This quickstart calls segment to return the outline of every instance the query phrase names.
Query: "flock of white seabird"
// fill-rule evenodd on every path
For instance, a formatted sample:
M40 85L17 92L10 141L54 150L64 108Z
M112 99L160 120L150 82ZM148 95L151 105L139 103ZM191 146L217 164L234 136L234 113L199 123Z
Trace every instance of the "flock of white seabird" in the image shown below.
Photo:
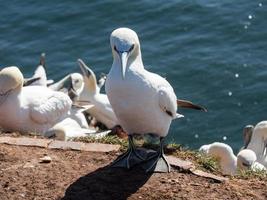
M41 55L40 62L32 78L24 78L19 68L13 66L4 68L0 72L0 127L6 131L36 132L48 137L53 137L63 140L73 137L87 136L100 137L107 135L110 131L98 132L90 126L88 116L103 124L109 129L120 127L128 134L128 150L113 162L111 166L130 168L138 164L142 166L146 172L170 172L170 166L164 154L163 149L164 138L167 136L172 120L185 117L177 112L177 107L181 107L207 111L204 107L194 104L189 101L177 99L173 89L166 79L145 69L142 60L140 43L137 34L129 28L118 28L111 33L110 42L113 58L113 64L107 77L103 76L98 83L94 73L81 59L77 61L82 73L73 73L66 76L60 81L47 80L45 65L45 54ZM238 168L265 169L267 162L266 154L267 128L267 121L257 124L252 134L253 127L248 127L245 132L245 145L236 158L230 146L222 143L215 143L203 146L199 149L204 153L219 157L224 174L235 174ZM133 135L153 135L159 138L160 145L157 151L142 150L134 145ZM106 94L100 93L101 87L105 84Z
M213 156L219 159L220 166L224 174L229 175L235 175L240 170L245 170L249 169L253 171L263 171L267 172L267 121L262 121L255 126L249 125L246 126L243 131L244 146L240 149L239 153L235 156L232 149L229 145L223 143L217 142L210 144L201 146L199 150L201 152L208 155Z

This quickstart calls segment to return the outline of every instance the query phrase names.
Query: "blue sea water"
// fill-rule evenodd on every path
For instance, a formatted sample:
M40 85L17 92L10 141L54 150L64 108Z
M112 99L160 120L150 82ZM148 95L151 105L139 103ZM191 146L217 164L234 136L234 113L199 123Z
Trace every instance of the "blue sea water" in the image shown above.
M267 83L267 2L260 0L251 1L247 0L239 0L235 1L227 0L222 1L208 0L173 0L167 1L151 0L133 1L113 0L93 1L81 0L77 1L65 0L59 1L14 0L10 1L1 1L0 26L0 67L15 65L19 67L27 77L31 76L39 60L40 53L45 52L47 56L48 77L57 80L71 72L80 72L75 60L82 58L97 74L108 73L112 63L112 57L109 45L109 34L117 27L129 27L138 33L141 44L143 60L146 68L165 77L173 86L178 98L187 99L207 107L209 111L208 113L181 109L180 113L184 114L186 118L173 121L167 141L175 141L191 148L197 148L201 145L217 141L225 142L229 144L236 150L242 146L242 128L248 124L253 124L266 119L267 97L266 87Z

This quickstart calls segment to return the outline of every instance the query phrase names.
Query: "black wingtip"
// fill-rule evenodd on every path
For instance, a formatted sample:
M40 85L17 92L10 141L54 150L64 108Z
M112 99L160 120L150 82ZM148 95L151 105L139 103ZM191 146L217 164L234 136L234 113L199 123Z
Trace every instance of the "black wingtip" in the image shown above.
M186 100L183 100L177 99L177 105L180 107L184 108L188 108L198 110L205 112L208 112L208 110L203 106L198 105Z

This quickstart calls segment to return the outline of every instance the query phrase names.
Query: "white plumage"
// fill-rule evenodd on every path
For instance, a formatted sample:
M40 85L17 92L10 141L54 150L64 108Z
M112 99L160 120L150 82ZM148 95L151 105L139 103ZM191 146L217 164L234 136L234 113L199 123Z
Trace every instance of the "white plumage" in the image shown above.
M93 137L99 137L105 135L106 133L95 134L95 130L89 128L84 116L81 112L86 109L89 109L93 105L83 108L72 106L72 102L68 95L61 92L55 91L43 86L32 86L22 87L23 83L23 75L17 67L6 67L0 73L0 125L4 130L9 131L32 132L40 133L45 136L50 137L56 136L56 138L65 140L71 137L87 136L89 134L94 134Z
M244 170L248 169L255 170L267 170L264 166L257 162L257 157L255 153L251 150L247 149L242 150L238 153L237 158L234 154L232 149L229 145L222 143L218 142L214 142L214 143L206 145L201 146L199 150L201 152L208 155L213 156L219 159L220 166L222 170L222 173L228 175L235 175L238 171L238 169Z
M142 60L139 40L137 35L133 30L126 28L120 28L112 31L110 38L110 44L112 49L113 59L113 63L106 81L105 87L108 98L119 123L129 136L129 148L127 152L115 161L114 165L130 168L131 166L131 158L133 161L133 165L143 161L143 158L136 153L132 138L133 134L153 134L160 137L160 147L158 152L153 156L147 160L147 166L143 167L148 171L170 172L170 167L163 153L163 139L168 133L171 122L174 118L184 117L181 115L176 113L177 108L177 104L181 103L184 107L193 108L201 110L206 110L201 107L193 104L190 102L177 100L176 96L172 87L167 80L156 74L145 70Z
M250 149L256 153L257 157L257 161L267 167L267 121L260 121L255 127L252 134L251 139L247 147L247 149Z
M58 122L67 116L72 104L72 102L68 96L60 92L51 91L51 90L45 87L39 86L34 86L22 87L23 83L23 76L20 71L17 67L8 67L3 69L0 73L0 91L1 95L0 100L0 125L3 129L11 131L19 131L24 132L33 131L45 134L44 133Z
M145 70L142 61L139 40L135 32L127 28L119 28L112 32L110 40L113 56L113 63L110 71L107 77L105 88L112 107L119 121L119 122L128 134L141 134L152 133L164 138L168 133L169 128L172 120L176 118L177 103L176 102L177 99L172 87L166 80L158 75Z
M39 86L46 86L53 83L55 81L51 80L47 80L46 70L45 61L45 53L42 53L40 57L40 61L39 64L36 69L32 77L24 80L26 81L24 85Z
M84 87L82 91L77 99L80 103L85 102L91 102L94 106L94 107L87 111L91 116L96 118L96 120L104 124L107 128L111 129L115 126L118 125L118 121L115 115L108 99L107 95L105 94L100 93L100 88L102 87L103 81L104 80L101 81L99 85L97 85L96 77L93 71L80 59L79 58L78 63L80 66L82 72L84 83Z

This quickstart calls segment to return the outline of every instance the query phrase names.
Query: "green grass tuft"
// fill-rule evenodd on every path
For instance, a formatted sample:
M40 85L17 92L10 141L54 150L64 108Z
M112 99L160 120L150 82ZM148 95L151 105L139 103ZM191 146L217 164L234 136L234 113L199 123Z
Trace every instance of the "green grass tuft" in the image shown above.
M254 178L256 178L260 180L264 180L267 181L267 172L263 170L253 170L249 169L251 170L238 170L238 171L237 175L233 176L240 179L244 179L246 180Z
M121 146L121 150L126 150L128 146L128 141L124 139L122 139L114 135L108 135L106 136L98 139L93 137L88 136L86 137L81 137L70 139L73 141L88 143L96 143L113 144L117 144Z

